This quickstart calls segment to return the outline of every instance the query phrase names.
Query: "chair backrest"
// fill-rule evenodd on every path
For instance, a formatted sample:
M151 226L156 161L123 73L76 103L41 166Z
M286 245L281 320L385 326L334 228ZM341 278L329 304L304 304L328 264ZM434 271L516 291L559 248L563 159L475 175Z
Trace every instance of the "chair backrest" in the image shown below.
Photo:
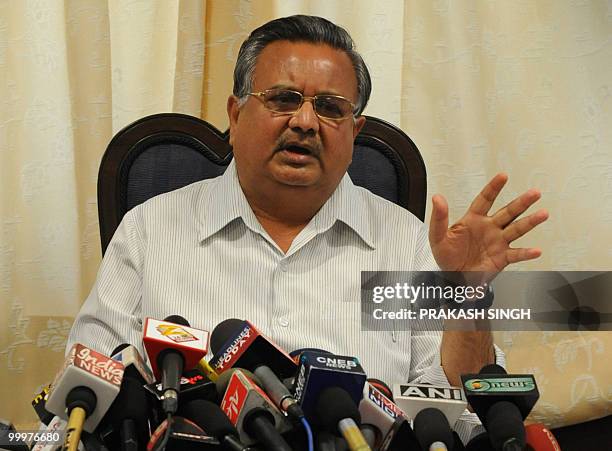
M116 134L109 144L102 159L98 179L98 207L102 252L104 253L115 231L126 212L135 206L156 195L176 189L197 181L221 175L232 159L232 149L228 142L228 132L221 132L207 122L195 117L176 113L161 113L142 118L127 126ZM354 183L409 210L420 219L424 218L426 199L426 171L424 162L417 147L410 138L395 126L374 117L367 117L366 123L355 141L353 160L348 171Z

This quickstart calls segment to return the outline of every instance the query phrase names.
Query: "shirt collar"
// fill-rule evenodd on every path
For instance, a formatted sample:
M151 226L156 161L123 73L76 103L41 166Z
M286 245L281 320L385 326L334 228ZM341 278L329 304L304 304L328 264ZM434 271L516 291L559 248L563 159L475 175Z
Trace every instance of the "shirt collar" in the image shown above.
M248 202L240 185L234 160L232 160L225 172L215 180L215 185L200 196L198 203L200 222L199 239L201 243L235 220L241 219L247 227L260 234L265 233ZM338 220L351 228L370 248L375 248L369 222L365 213L367 206L362 196L358 191L362 188L355 187L347 172L341 180L336 190L311 221L318 233L322 233L332 227Z
M332 195L313 219L319 232L322 232L332 227L336 221L342 222L355 232L372 250L376 247L373 241L371 228L367 213L368 207L362 195L359 191L363 189L355 186L347 172L341 180L338 186Z
M251 208L240 186L234 160L232 159L225 172L220 176L215 179L215 183L213 187L200 196L198 203L198 213L200 218L200 226L199 237L200 243L216 233L235 220L240 219L250 228L258 232L262 229Z

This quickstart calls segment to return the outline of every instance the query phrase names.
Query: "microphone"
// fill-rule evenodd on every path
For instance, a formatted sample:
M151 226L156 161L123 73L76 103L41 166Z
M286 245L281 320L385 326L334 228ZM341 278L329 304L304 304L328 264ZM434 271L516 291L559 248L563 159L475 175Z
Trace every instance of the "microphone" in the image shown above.
M361 421L361 417L356 405L347 391L340 387L334 386L325 389L321 392L316 402L315 409L318 419L325 429L331 432L340 433L346 441L351 451L371 451L371 448L365 440L359 428Z
M489 434L489 438L492 445L495 450L506 451L523 451L526 442L525 435L525 428L523 424L523 419L517 406L509 401L498 401L489 408L486 414L486 428Z
M236 331L241 330L244 326L245 321L234 318L230 318L219 323L212 331L210 339L210 346L213 354L217 354L220 350L225 349L228 341L234 335Z
M393 384L393 392L395 401L406 417L414 419L421 410L428 408L435 408L441 411L446 417L449 424L453 426L457 420L467 407L467 403L461 387L438 386L423 384Z
M208 332L190 327L188 321L177 315L167 317L164 321L147 318L145 324L143 342L155 376L162 381L162 408L166 414L174 414L178 407L178 394L180 387L180 378L184 370L194 368L207 352Z
M461 376L464 391L468 401L488 432L489 439L494 449L507 450L518 449L517 446L525 446L525 432L523 421L529 413L538 399L539 394L534 377L528 374L510 375L499 365L487 365L481 369L480 374L469 374ZM501 406L495 407L491 413L488 413L493 407L502 402Z
M53 381L46 405L47 410L63 419L68 419L65 446L69 451L76 451L82 430L93 432L119 392L124 370L123 365L107 357L80 344L75 344L68 353L64 366Z
M418 413L414 419L413 424L414 432L422 448L429 451L453 451L454 439L451 428L446 416L439 410L435 408L425 408Z
M386 384L376 379L369 379L364 386L363 397L359 405L359 412L361 416L362 425L372 425L376 431L376 438L375 443L372 447L381 451L398 451L406 449L418 449L419 444L413 431L401 410L397 405L380 391L377 387L386 387ZM374 381L375 385L370 381Z
M137 380L141 385L153 383L155 380L153 374L138 351L135 347L126 343L124 343L115 348L115 349L111 354L111 358L123 364L124 366L124 378L131 378Z
M149 407L147 394L143 386L135 378L124 378L120 391L101 423L99 428L100 434L106 445L113 449L120 449L124 451L137 451L142 448L138 444L145 444L148 440L148 419Z
M483 367L479 374L467 374L461 376L464 391L468 401L484 425L487 409L496 402L503 400L509 401L517 406L524 420L539 398L539 393L535 379L531 374L508 374L501 366L493 364Z
M240 367L252 371L259 379L264 390L278 408L298 420L304 416L302 409L272 368L273 366L283 378L286 371L290 371L290 375L294 375L296 366L292 358L255 328L252 324L234 319L230 319L219 324L211 334L216 339L211 341L214 345L215 357L221 353L225 355L233 353L236 349L236 339L239 346L240 357L234 360L225 358L220 363L219 370L234 367ZM238 337L245 337L245 329L252 339L243 343ZM216 349L216 345L223 341L227 346ZM214 359L216 366L219 362Z
M379 440L379 436L380 432L372 425L368 424L362 424L359 429L366 443L370 448L375 449L376 442Z
M300 356L300 360L294 388L294 396L302 408L307 418L314 420L315 408L322 391L330 387L342 387L348 394L353 404L358 405L363 397L363 391L366 379L366 375L356 357L334 355L320 352L303 352Z
M381 393L392 402L394 402L393 393L392 389L384 382L378 379L374 378L368 378L367 381L370 386L372 386Z
M219 398L223 398L229 384L229 382L233 374L237 371L241 372L253 382L257 385L261 387L261 382L258 377L248 370L240 368L231 368L226 371L220 374L219 377L215 383L217 393Z
M206 379L206 377L197 369L193 369L184 372L180 380L180 384L178 396L179 403L188 402L197 399L204 399L217 402L223 394L217 397L215 383ZM143 386L147 391L154 395L157 400L163 399L163 388L161 383L154 383Z
M339 446L337 446L336 440L342 440L344 439L339 439L334 435L329 432L325 431L320 431L317 435L317 451L338 451ZM344 440L344 449L348 448Z
M290 447L280 434L288 431L291 427L287 420L271 401L262 389L260 388L241 371L237 369L231 377L226 391L221 403L221 408L238 431L241 439L247 446L259 442L263 444L266 450L283 451L291 451Z
M485 432L482 432L474 437L469 441L465 447L466 451L493 451L491 443L489 439L489 435Z
M561 451L560 446L551 431L542 424L541 423L529 424L525 427L527 450L540 451Z
M227 416L223 412L220 407L212 402L204 400L195 400L181 407L180 411L180 415L194 422L205 431L212 436L218 439L222 446L229 451L246 451L248 448L243 444L240 441L238 432Z
M214 354L210 364L220 373L232 367L244 368L254 372L257 367L263 365L267 365L278 378L294 377L297 366L291 357L256 328L251 322L234 319L230 319L222 322L216 326L211 335L211 348Z

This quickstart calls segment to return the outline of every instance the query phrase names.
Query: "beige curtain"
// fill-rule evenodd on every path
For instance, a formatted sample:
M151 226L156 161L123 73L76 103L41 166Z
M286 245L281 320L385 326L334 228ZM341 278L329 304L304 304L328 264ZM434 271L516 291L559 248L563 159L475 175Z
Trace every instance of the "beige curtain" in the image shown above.
M0 416L25 425L35 420L29 402L36 388L49 381L60 364L70 323L91 287L100 259L95 182L100 158L112 134L139 117L161 111L177 111L205 118L221 129L227 128L225 101L231 90L233 65L240 44L252 29L272 18L297 13L322 15L349 29L372 72L374 92L366 114L386 119L405 130L421 149L429 171L429 193L441 192L450 200L451 219L459 216L489 177L503 169L511 178L499 206L532 185L541 188L552 219L522 243L540 245L545 253L540 260L518 266L522 269L610 269L612 260L609 231L612 221L612 22L612 5L609 1L541 0L419 1L299 0L147 0L126 2L121 0L0 0L0 326L0 400ZM540 334L504 333L495 338L507 352L511 370L535 373L543 396L532 418L558 426L611 413L612 374L606 363L612 349L610 333Z
M162 111L176 111L199 116L203 81L205 3L199 0L170 1L76 0L6 0L0 2L0 193L0 397L0 416L22 425L33 422L35 418L30 402L35 390L52 379L63 358L65 343L73 318L92 286L101 257L97 216L96 185L99 162L106 146L115 132L140 117Z

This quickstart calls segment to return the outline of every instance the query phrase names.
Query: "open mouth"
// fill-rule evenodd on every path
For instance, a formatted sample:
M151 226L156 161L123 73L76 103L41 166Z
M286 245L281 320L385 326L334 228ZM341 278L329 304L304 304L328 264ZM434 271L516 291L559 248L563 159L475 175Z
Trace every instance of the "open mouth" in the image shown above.
M303 155L310 155L311 151L307 148L295 145L291 145L293 146L289 146L285 149L291 152L296 153Z

